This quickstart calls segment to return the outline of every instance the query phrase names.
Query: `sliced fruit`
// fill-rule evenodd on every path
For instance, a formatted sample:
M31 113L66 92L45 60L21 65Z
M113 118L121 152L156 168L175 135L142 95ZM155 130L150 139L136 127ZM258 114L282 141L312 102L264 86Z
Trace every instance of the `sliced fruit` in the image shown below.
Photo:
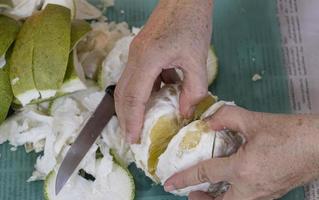
M13 19L6 16L0 14L0 27L2 27L0 30L0 59L2 62L0 61L0 68L2 68L5 64L5 55L8 49L14 41L19 31L20 24L19 23L19 22Z
M0 105L0 124L5 120L11 104L13 97L10 81L9 76L8 66L3 67L5 68L0 69L0 94L1 98Z
M208 54L207 65L208 82L209 86L210 85L213 83L217 76L218 72L218 59L214 51L213 47L212 46L209 50Z
M34 48L33 39L33 31L39 22L39 15L33 15L26 20L21 29L17 37L10 60L10 80L14 96L20 104L25 105L32 101L30 100L36 99L40 97L40 95L36 88L33 78L33 71L32 67L33 63L33 52Z
M117 164L113 163L112 171L108 173L106 169L104 174L97 174L94 181L86 179L77 174L71 177L71 178L58 195L57 197L55 194L55 188L56 172L52 172L46 179L44 185L44 196L46 200L59 200L82 199L86 199L103 200L107 199L112 200L114 199L119 200L133 200L135 195L135 187L133 179L130 173L126 170ZM98 167L102 165L100 158L97 162Z
M33 35L34 48L33 49L33 61L32 59L34 80L36 87L40 93L42 100L56 95L57 90L62 86L67 67L70 45L70 32L71 30L70 13L69 9L60 5L48 4L43 11L39 14L39 21Z

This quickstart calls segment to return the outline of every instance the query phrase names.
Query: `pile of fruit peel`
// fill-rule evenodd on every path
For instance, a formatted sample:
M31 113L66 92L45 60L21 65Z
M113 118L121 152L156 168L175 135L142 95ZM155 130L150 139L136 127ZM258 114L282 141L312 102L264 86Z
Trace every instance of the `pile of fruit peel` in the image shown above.
M147 105L140 144L129 145L125 140L116 115L112 118L80 164L77 169L60 193L56 197L54 189L57 171L66 153L77 137L83 126L99 104L105 93L105 88L117 83L127 63L130 43L141 29L133 27L131 30L126 22L109 22L102 12L85 0L5 0L0 2L0 27L7 27L0 29L0 144L7 142L15 148L23 145L26 151L40 153L34 166L34 170L28 181L37 181L44 180L44 195L47 200L84 199L134 199L135 193L134 181L127 167L133 162L140 168L156 183L163 184L169 176L198 162L209 158L227 156L235 152L243 141L239 135L226 130L220 131L211 131L202 119L214 114L224 104L235 105L231 102L218 101L211 93L197 106L193 118L186 120L181 117L178 104L181 88L179 84L165 85L152 95ZM216 194L227 189L227 184L216 184L207 183L171 192L183 196L194 190L208 191ZM208 80L211 85L217 74L217 59L212 47L208 50L207 69ZM111 6L113 1L104 1L105 5ZM12 114L8 115L10 109Z

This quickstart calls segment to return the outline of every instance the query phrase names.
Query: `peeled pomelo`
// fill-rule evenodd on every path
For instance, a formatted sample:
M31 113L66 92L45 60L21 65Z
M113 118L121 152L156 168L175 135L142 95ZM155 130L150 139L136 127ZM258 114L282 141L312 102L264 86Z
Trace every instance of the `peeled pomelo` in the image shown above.
M216 131L211 130L207 123L200 119L192 122L181 129L169 143L167 148L163 154L159 158L156 175L160 179L162 184L171 176L176 173L186 169L201 161L210 159L214 157L223 157L228 156L236 152L239 147L242 143L242 139L239 135L226 130ZM198 185L192 186L176 191L171 192L177 195L184 196L188 195L191 191L197 191L212 192L216 194L221 192L227 189L227 184L202 183ZM204 114L209 116L214 114L221 107L226 104L230 105L234 105L233 103L220 101L212 105ZM214 190L210 189L214 188Z
M181 87L178 85L166 85L151 96L150 100L147 105L144 124L141 134L141 139L140 144L135 144L131 145L131 149L135 157L135 161L138 167L144 170L145 174L158 183L161 181L156 173L159 157L166 151L167 146L183 126L191 121L193 119L183 119L179 111L179 98ZM201 101L196 108L195 111L199 118L202 113L216 101L216 97L209 95Z
M225 104L230 105L235 105L231 102L217 101L218 98L209 93L195 108L195 113L192 119L182 119L179 110L179 96L181 87L178 85L166 85L158 91L152 94L146 108L145 119L141 133L140 144L131 144L131 149L135 158L136 165L144 171L146 175L152 179L156 183L164 184L167 179L174 174L192 166L198 162L216 157L221 157L228 156L236 152L243 141L240 135L226 130L218 131L213 131L203 119L212 115ZM228 184L223 182L219 184L206 183L171 192L174 194L182 196L187 196L189 192L199 190L207 192L211 192L216 195L224 191L228 188Z
M217 96L213 96L210 92L208 96L207 96L203 99L196 105L195 110L193 115L193 119L195 120L199 119L204 112L208 109L215 103L216 103L218 99Z
M156 168L159 156L164 152L169 142L173 136L177 133L179 129L182 125L182 120L179 114L179 106L178 97L180 92L177 85L167 85L158 92L151 98L146 111L144 125L141 134L141 139L140 144L132 144L131 149L135 157L136 164L139 168L143 169L147 176L156 182L159 182L158 178L155 175Z

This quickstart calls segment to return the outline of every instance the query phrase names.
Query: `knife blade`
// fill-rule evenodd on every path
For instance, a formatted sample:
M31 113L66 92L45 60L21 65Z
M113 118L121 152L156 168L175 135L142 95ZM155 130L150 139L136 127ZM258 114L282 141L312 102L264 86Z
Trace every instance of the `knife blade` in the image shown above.
M57 175L55 186L55 194L58 195L58 194L81 162L81 161L99 136L104 128L115 113L115 109L113 95L115 86L111 86L106 89L106 93L102 100L81 131L79 135L71 146L62 162Z

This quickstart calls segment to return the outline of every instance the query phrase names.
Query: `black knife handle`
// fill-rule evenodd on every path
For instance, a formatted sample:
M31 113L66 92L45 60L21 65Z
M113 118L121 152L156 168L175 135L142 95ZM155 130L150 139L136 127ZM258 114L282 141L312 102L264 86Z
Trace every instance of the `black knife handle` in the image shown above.
M105 91L107 93L113 97L114 97L114 93L116 86L117 85L111 85L107 87Z

